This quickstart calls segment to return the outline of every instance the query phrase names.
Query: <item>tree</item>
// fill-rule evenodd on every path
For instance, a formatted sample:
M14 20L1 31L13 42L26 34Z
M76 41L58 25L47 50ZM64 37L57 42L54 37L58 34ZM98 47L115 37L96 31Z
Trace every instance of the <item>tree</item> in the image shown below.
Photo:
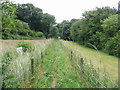
M102 24L101 26L103 27L103 31L104 35L103 34L101 40L104 44L104 48L105 46L104 50L110 54L117 56L118 56L118 51L117 50L119 47L118 48L119 44L118 46L119 42L119 40L120 36L119 38L120 30L120 25L118 25L118 14L114 15L113 15L109 17L102 21L101 20Z
M23 21L28 23L30 25L30 29L37 31L42 31L42 30L41 26L42 28L42 23L41 22L43 14L42 9L40 9L36 7L34 7L34 5L29 3L27 4L19 4L18 6L18 10L17 8L16 14L18 18L19 19Z
M120 33L120 25L118 25L118 19L117 10L113 8L108 7L104 7L102 8L96 8L96 9L91 11L87 11L84 13L83 14L83 18L72 24L70 28L70 36L73 41L77 42L86 46L89 47L94 48L89 45L90 44L91 44L95 46L98 50L102 50L107 53L115 56L119 56L117 54L118 49L117 51L118 46L119 46L117 42L118 42L118 33Z
M36 32L33 30L31 30L28 24L29 23L24 22L20 20L16 19L17 17L15 13L17 9L18 8L16 4L14 4L11 2L4 0L2 2L2 39L31 39L32 36L34 36L33 38L35 38L34 34L35 35ZM43 36L38 35L37 37L41 38Z
M116 14L114 15L113 15L109 17L102 21L101 20L102 24L101 26L103 27L103 32L105 35L105 36L109 38L109 37L113 37L117 34L118 30L119 28L120 30L120 28L118 24L118 15Z
M59 24L58 25L60 35L59 35L62 39L67 40L71 40L70 33L70 29L71 25L77 21L79 19L72 19L71 21L65 20L64 20Z
M50 27L55 24L55 17L54 16L47 13L45 13L44 15L43 13L42 24L42 31L44 34L47 39L49 36L50 31Z
M53 25L50 27L50 31L48 36L54 38L58 38L59 32L58 31L58 27L57 29L56 25Z

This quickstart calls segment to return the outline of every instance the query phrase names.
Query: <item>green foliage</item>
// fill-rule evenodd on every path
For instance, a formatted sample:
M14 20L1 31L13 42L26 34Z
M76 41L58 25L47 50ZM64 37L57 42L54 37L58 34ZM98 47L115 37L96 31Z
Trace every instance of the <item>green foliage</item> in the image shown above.
M15 22L14 18L16 17L14 13L16 9L16 6L13 4L9 2L3 2L2 5L2 12L3 10L2 15L2 32L9 33L12 31L15 26L14 23L15 23L14 20Z
M31 43L33 42L27 41L21 41L17 43L17 47L23 47L23 50L24 52L29 51L29 52L34 51L35 48L33 44Z
M37 33L37 32L34 31L36 30L32 30L30 29L31 25L30 27L28 26L32 24L30 24L20 20L17 19L19 19L16 15L16 11L18 8L19 7L15 4L14 4L11 2L3 0L2 3L2 12L3 10L2 15L2 39L39 39L44 37L44 36L42 32ZM40 26L37 24L33 24L38 26ZM31 8L33 7L31 6L30 6Z
M105 36L109 38L110 37L114 37L118 31L119 27L118 22L118 15L117 14L113 15L109 17L102 21L101 20L102 24L101 26L103 27L103 31L105 34Z
M78 39L82 39L82 37L81 35L81 38L79 38L79 34L83 35L81 34L84 32L81 33L81 24L83 23L82 20L80 20L78 21L73 24L72 25L70 28L70 36L74 42L75 41L78 42L79 40Z
M16 58L18 55L16 52L16 51L11 50L13 51L8 51L4 52L3 56L4 58L3 57L3 62L9 62Z
M9 75L9 74L7 74L7 68L8 68L8 66L11 64L11 62L13 62L18 57L18 54L17 51L11 50L11 51L6 51L3 53L3 55L2 55L2 70L1 73L2 73L2 75L5 75L2 77L3 78L3 81L4 83L7 83L7 82L10 83L10 82L8 82L8 79L10 79L14 77L14 75ZM4 87L4 88L6 87L6 84L3 84L2 87ZM7 80L7 81L4 81L4 80Z
M34 30L32 31L43 32L43 33L47 39L49 35L48 35L50 30L50 26L54 24L55 22L55 17L54 16L47 13L43 14L42 9L40 9L36 7L32 4L28 3L29 4L19 4L18 8L16 12L16 14L18 18L19 19L23 21L28 23L30 25L30 29Z
M58 23L59 32L59 36L63 39L67 40L71 40L70 33L70 29L71 25L77 21L79 20L77 19L72 19L71 21L65 20L59 24Z
M34 7L34 5L29 3L27 4L20 4L19 3L18 8L16 12L17 18L23 21L28 23L30 25L30 29L34 30L35 31L40 31L38 32L42 31L41 25L41 21L43 14L42 9L40 9L36 7Z
M2 60L2 71L5 72L6 71L6 67L10 64L10 62L18 56L17 52L13 50L9 51L7 51L3 53Z
M98 50L101 50L111 55L118 56L117 51L118 53L117 47L118 49L118 43L117 43L119 38L117 33L120 31L120 25L118 25L118 19L117 10L114 8L107 7L104 7L100 8L96 8L95 10L87 11L83 13L83 17L79 20L77 20L73 23L69 24L71 22L67 21L64 21L60 24L59 29L60 33L61 31L62 39L68 40L72 40L81 44L88 47L93 48L88 44L91 44L95 46ZM66 39L66 38L70 38L71 39Z
M55 24L55 17L54 16L47 13L45 13L44 15L43 13L42 22L42 31L44 34L46 38L48 38L50 33L50 27Z
M103 27L103 31L104 35L102 35L101 40L102 41L105 43L104 47L106 48L104 48L106 52L112 55L118 56L118 50L119 46L118 48L119 44L119 42L118 44L119 40L120 28L118 24L118 15L116 14L117 15L113 15L107 18L103 21L101 21L102 23L101 27L102 26Z
M44 37L43 33L41 32L37 32L36 35L36 37L42 37L40 38Z
M55 25L54 25L50 27L50 31L48 36L54 38L58 38L58 32L59 34L58 29Z
M105 51L111 55L116 55L117 57L118 51L117 53L118 45L118 38L114 37L115 38L111 38L106 42L105 47Z

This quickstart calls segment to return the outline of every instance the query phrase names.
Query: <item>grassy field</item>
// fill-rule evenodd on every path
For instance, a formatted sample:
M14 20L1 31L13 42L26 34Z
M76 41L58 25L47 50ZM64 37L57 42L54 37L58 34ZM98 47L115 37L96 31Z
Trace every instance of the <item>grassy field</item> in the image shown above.
M100 71L107 73L108 73L108 74L113 80L117 81L118 79L118 58L110 55L108 55L102 52L88 48L85 47L81 45L79 45L73 42L63 41L62 42L67 46L65 47L69 47L71 50L75 51L76 55L78 55L86 59L87 60L91 61L92 63L95 67L100 69Z
M81 57L85 60L89 62L91 61L91 63L95 68L99 68L100 71L106 73L110 76L110 78L117 82L118 78L118 58L114 57L98 51L84 47L75 43L67 41L61 40L56 40L50 39L46 40L31 40L31 41L35 46L35 50L31 52L27 52L22 55L16 55L15 51L16 49L16 43L20 40L6 40L1 41L2 45L2 53L4 56L4 58L8 57L4 55L4 52L6 52L10 51L10 53L14 53L9 57L16 57L8 63L6 67L7 67L6 71L4 73L5 77L3 76L5 79L6 86L12 88L18 87L31 88L80 88L97 87L116 87L107 80L106 78L100 79L99 74L88 64L82 64L82 66L81 67L81 62L79 61ZM31 67L33 64L34 68L33 66L34 73L32 73L32 69ZM75 53L76 54L71 56L71 51ZM32 65L31 63L33 58L34 62ZM101 83L104 84L103 86L99 84ZM77 55L78 56L80 57L78 59ZM72 56L77 56L75 57Z

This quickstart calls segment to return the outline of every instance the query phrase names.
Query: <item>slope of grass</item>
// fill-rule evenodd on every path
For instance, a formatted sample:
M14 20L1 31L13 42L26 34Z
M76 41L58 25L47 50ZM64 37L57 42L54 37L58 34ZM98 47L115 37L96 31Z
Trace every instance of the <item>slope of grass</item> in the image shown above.
M63 41L62 42L68 47L70 47L68 48L74 51L75 51L76 55L81 56L85 59L91 61L93 65L97 68L98 68L103 72L108 73L108 74L113 80L117 81L118 79L118 58L110 55L108 55L102 52L88 48L85 47L81 45L79 45L73 42Z
M68 55L62 47L59 41L56 40L48 47L46 55L42 60L42 62L39 66L39 70L38 68L36 71L34 82L35 84L31 87L38 88L52 88L50 87L55 88L82 88L83 86L81 82L80 83L80 78L78 72L76 72L74 67L73 66L71 61L70 60Z

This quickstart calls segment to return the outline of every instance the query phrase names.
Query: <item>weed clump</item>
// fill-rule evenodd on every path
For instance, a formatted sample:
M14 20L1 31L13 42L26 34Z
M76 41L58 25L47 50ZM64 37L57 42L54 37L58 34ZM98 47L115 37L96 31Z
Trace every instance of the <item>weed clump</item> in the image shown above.
M30 51L28 52L34 51L35 47L32 42L28 41L21 41L17 43L17 49L19 47L23 47L23 52Z
M11 61L17 57L18 55L16 51L14 50L10 50L12 51L7 51L3 53L2 61L7 63Z

